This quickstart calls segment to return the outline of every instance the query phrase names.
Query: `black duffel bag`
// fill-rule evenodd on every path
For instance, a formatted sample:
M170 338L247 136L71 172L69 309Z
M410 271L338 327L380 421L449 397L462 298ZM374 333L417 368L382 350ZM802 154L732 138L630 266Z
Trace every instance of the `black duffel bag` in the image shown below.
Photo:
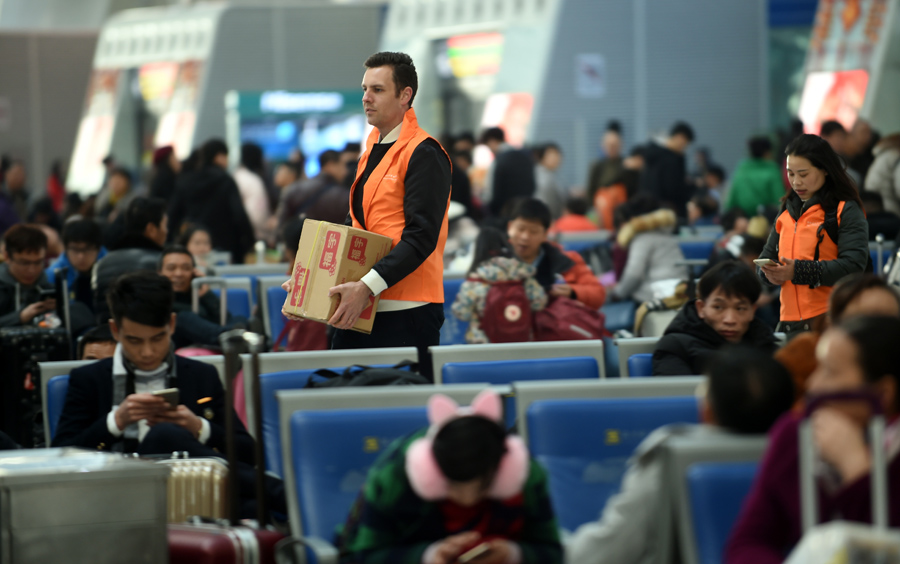
M362 365L354 365L347 368L341 373L326 369L321 369L314 372L304 388L328 388L339 387L417 385L423 385L432 384L426 378L410 369L415 363L409 362L403 362L391 367L373 367Z

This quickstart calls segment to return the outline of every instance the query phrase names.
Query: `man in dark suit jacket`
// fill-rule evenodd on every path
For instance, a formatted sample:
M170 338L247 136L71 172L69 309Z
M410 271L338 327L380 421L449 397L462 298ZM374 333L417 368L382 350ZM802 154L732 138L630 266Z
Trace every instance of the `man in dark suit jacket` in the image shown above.
M253 440L225 401L225 392L213 366L173 355L171 337L175 327L172 284L168 279L153 272L141 271L123 275L110 286L108 300L112 316L110 327L118 344L114 356L74 370L71 375L68 393L53 446L75 446L94 449L157 455L185 450L193 456L217 456L225 452L225 423L227 417L235 417L237 460L253 464ZM151 392L176 387L180 395L177 406L172 406L162 397Z

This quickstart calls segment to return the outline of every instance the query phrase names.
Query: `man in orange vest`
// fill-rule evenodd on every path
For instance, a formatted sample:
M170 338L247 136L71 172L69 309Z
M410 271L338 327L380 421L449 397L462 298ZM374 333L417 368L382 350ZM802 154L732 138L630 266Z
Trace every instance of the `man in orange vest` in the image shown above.
M437 141L419 128L412 105L417 89L417 74L411 58L404 53L380 52L368 57L362 85L362 100L368 123L374 126L358 164L350 198L350 212L346 224L393 238L393 249L358 282L350 282L333 287L330 296L340 296L340 303L329 323L337 329L332 340L332 349L415 346L419 349L420 368L429 374L431 365L427 360L427 347L439 344L443 313L443 253L447 235L451 174L450 159ZM350 331L373 295L380 295L381 299L371 335Z

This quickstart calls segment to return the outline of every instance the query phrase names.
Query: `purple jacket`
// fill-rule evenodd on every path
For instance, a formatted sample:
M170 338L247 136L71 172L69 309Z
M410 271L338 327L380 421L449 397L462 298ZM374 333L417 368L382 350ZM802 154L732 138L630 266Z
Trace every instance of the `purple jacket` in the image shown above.
M758 564L781 563L802 537L799 476L799 444L798 435L800 418L794 414L786 414L773 427L770 433L770 442L755 481L741 511L726 548L726 563L731 564ZM818 490L820 515L819 521L844 520L871 523L870 480L868 475L829 496L820 482ZM889 519L891 528L900 526L900 457L894 457L889 466Z

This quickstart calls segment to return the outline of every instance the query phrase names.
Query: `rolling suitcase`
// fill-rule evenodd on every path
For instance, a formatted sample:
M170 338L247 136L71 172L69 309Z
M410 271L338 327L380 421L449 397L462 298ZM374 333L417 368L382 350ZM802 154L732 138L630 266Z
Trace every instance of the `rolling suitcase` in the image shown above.
M290 540L270 526L264 486L265 473L262 444L257 440L255 446L257 519L255 524L241 524L239 517L239 500L236 480L229 478L227 489L227 505L229 517L227 522L176 524L169 525L168 536L170 564L275 564L279 542ZM225 355L226 377L226 405L233 405L234 379L240 367L240 354L249 351L251 355L250 369L244 373L252 378L256 416L261 419L259 392L259 362L258 355L264 347L264 337L238 329L223 333L220 339ZM230 417L226 419L226 437L229 468L236 468L234 419Z
M799 446L801 503L803 538L787 560L786 564L809 564L823 562L874 562L895 563L900 562L900 532L888 528L888 463L884 448L885 420L878 398L867 393L849 392L828 395L814 399L806 408L806 416L800 426ZM872 525L843 521L834 521L819 526L818 494L815 476L816 460L812 425L810 417L817 407L826 402L837 400L863 401L871 405L873 414L869 422L868 430L872 453L871 476Z

